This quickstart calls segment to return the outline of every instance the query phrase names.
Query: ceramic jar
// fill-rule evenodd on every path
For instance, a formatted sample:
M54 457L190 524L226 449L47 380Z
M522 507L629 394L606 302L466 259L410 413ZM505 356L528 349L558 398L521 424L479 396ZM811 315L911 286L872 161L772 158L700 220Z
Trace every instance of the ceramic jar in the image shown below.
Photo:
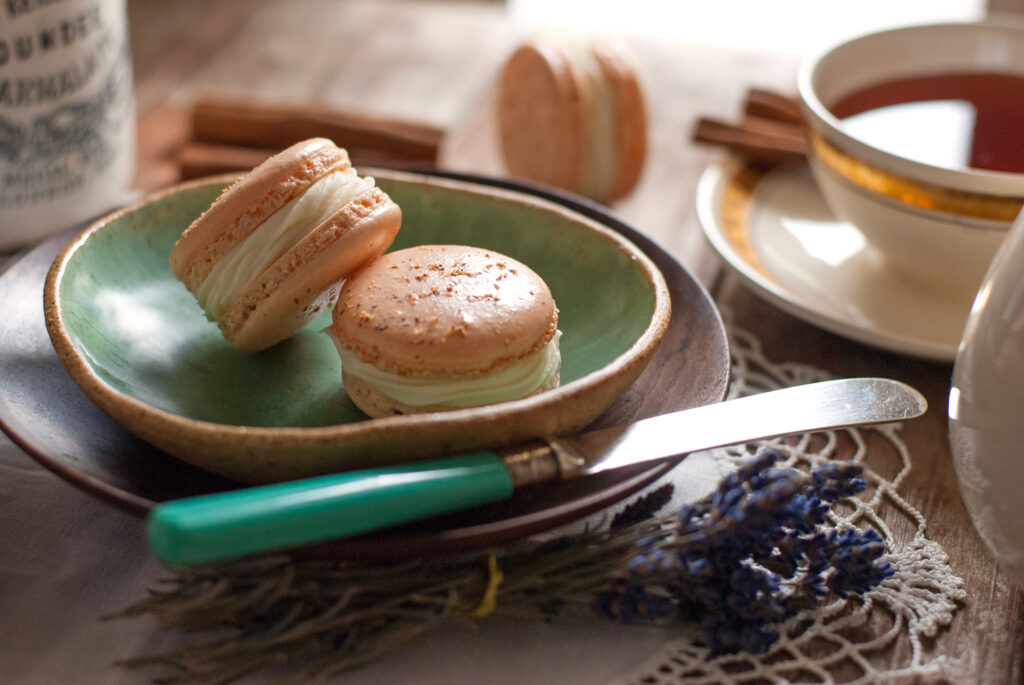
M1021 493L1024 485L1024 278L1024 217L1023 213L1012 226L990 267L969 316L955 362L949 406L950 441L957 475L963 500L976 528L991 552L1003 568L1018 585L1024 588L1024 497Z
M123 202L135 171L135 126L131 58L129 49L125 0L64 0L57 2L14 0L0 4L0 253L31 243L48 234L86 219Z

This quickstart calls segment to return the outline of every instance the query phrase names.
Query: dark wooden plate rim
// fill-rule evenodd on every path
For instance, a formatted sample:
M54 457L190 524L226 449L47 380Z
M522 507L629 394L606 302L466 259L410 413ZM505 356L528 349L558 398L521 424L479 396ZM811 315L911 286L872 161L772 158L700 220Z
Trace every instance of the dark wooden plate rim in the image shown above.
M571 522L618 502L653 482L672 468L674 463L665 462L622 470L578 495L569 494L561 501L556 494L548 505L493 518L493 505L389 531L308 548L304 554L358 557L384 560L461 552L506 543ZM505 179L416 167L402 169L531 194L565 206L623 235L657 263L669 282L671 294L677 296L680 283L704 300L700 313L704 318L701 323L718 329L718 358L725 359L709 393L708 401L719 401L724 397L728 383L728 349L722 322L706 290L677 262L652 241L613 216L601 205L553 189ZM27 454L60 477L101 500L143 517L161 501L121 487L89 474L73 454L54 453L44 437L20 431L15 422L8 421L10 403L17 400L0 395L0 428ZM50 239L21 258L26 262L35 255L49 251L55 256L89 224L82 224ZM38 277L40 294L49 262L26 276ZM214 490L241 486L224 479ZM205 478L208 474L182 464L186 474L193 469ZM14 263L6 273L15 272L18 265ZM39 334L45 338L45 326L40 326ZM566 488L561 485L545 486L539 488ZM122 430L115 425L111 430Z

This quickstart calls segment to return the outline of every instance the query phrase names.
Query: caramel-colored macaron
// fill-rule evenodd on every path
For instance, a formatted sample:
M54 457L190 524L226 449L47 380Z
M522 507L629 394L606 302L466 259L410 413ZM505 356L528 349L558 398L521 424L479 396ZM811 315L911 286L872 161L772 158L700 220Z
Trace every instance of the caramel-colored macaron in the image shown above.
M198 299L210 320L217 322L224 336L240 351L258 351L293 335L319 312L332 306L342 280L387 249L401 225L401 209L368 178L361 178L351 166L347 152L327 139L317 138L298 143L265 161L228 188L183 234L169 256L172 271Z
M634 63L625 50L611 42L538 40L519 47L506 62L499 81L496 113L503 157L510 175L549 184L605 202L626 196L638 182L646 156L647 124L643 93Z
M517 399L557 386L561 359L558 352L557 310L550 291L540 276L518 261L490 250L456 245L434 245L409 248L384 255L365 267L345 283L334 310L332 326L328 330L341 355L344 386L353 402L371 416L440 411Z

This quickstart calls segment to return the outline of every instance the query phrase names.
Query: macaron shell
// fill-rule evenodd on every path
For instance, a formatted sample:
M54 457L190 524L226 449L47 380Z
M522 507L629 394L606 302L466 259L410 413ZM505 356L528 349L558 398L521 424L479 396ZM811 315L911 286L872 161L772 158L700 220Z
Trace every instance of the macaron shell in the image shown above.
M553 185L573 192L586 194L587 166L592 163L592 136L596 129L590 118L591 104L595 97L579 55L559 41L537 41L519 48L508 60L499 83L497 118L502 152L506 167L511 175ZM645 162L647 143L647 124L644 98L636 67L627 51L613 42L594 40L581 47L592 54L599 67L614 109L615 133L611 169L602 170L613 177L611 184L601 184L601 190L589 190L596 200L606 202L625 196L636 186Z
M191 292L198 288L219 260L254 231L268 218L289 202L299 196L318 180L331 171L350 168L348 152L327 139L315 138L295 144L265 161L228 188L206 211L187 228L171 252L170 261L172 272Z
M440 375L483 374L531 354L551 339L557 331L557 311L550 290L539 276L522 263L493 251L464 246L428 245L392 252L369 264L345 284L334 311L332 329L338 343L381 370L402 375Z
M614 98L616 124L616 141L618 165L616 179L607 199L612 200L625 196L634 188L639 179L646 159L647 141L647 116L642 86L637 75L638 71L624 52L604 43L594 43L591 48Z
M342 281L366 263L381 255L391 244L401 225L401 210L381 189L374 187L359 195L333 214L277 260L244 290L220 317L219 324L224 335L239 350L250 352L264 349L294 334L319 313L333 307Z
M360 379L343 372L342 378L346 393L357 407L372 418L382 418L395 415L421 414L456 410L462 408L441 404L421 406L412 406L401 403L373 388ZM523 397L531 397L545 391L553 389L559 386L559 374L555 372L545 385Z
M497 100L497 116L500 142L505 163L511 175L556 186L575 192L581 192L591 124L585 110L585 85L574 71L569 53L563 46L552 42L539 42L522 45L508 60L501 75Z

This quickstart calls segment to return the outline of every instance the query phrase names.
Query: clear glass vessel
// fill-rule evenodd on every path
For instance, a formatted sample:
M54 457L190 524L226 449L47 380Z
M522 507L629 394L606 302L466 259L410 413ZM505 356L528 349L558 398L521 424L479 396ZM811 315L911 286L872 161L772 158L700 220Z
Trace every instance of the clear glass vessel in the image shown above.
M949 421L951 448L963 500L977 530L996 559L1017 585L1024 587L1024 397L1024 216L1023 212L1010 229L989 269L973 305L955 361L949 405Z

